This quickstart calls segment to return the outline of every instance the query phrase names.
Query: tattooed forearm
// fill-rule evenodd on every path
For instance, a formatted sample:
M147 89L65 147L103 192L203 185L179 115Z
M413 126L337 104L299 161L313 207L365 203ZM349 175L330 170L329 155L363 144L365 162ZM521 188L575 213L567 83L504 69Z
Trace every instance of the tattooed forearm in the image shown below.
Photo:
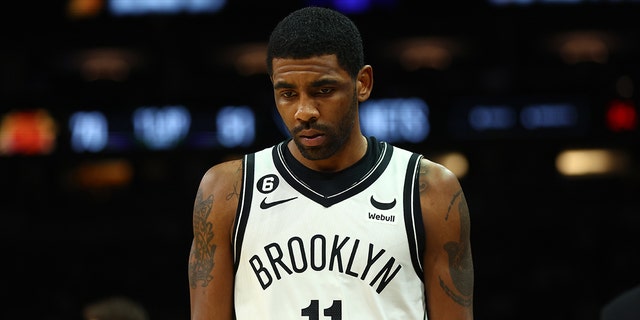
M465 197L461 190L454 194L450 207L456 202L458 202L458 211L460 218L460 237L458 242L452 241L446 243L443 248L448 252L449 260L449 269L452 281L457 291L452 290L440 278L440 284L447 294L458 303L462 305L467 306L471 304L473 291L473 265L470 245L470 225L469 212Z
M205 200L201 190L197 190L196 201L194 208L193 222L194 232L194 238L191 250L189 262L189 281L192 288L196 287L198 282L201 281L203 287L207 286L209 282L212 278L211 274L214 264L214 254L217 247L212 244L213 236L213 227L211 223L206 220L211 212L212 205L214 200L213 195L209 195Z

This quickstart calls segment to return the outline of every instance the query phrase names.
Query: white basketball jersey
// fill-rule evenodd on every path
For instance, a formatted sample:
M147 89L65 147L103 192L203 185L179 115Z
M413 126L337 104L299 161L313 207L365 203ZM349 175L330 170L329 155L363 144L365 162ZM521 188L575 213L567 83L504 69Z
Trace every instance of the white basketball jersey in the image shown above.
M419 201L418 178L420 155L381 142L380 154L374 166L353 185L329 194L321 194L311 188L296 176L283 158L287 141L244 157L244 178L233 236L236 271L234 297L236 319L243 320L332 319L366 320L383 319L404 320L427 319L422 274L422 258L424 235Z

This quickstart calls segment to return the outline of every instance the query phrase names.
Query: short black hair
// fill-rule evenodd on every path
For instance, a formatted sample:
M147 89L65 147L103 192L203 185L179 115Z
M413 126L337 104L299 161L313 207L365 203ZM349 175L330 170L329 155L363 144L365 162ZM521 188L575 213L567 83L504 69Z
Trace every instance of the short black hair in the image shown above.
M361 35L355 23L347 16L335 10L327 8L310 6L302 8L292 12L278 23L270 35L267 52L267 74L272 75L272 62L274 58L285 58L302 59L329 54L336 54L339 65L355 79L359 71L364 65L364 53Z

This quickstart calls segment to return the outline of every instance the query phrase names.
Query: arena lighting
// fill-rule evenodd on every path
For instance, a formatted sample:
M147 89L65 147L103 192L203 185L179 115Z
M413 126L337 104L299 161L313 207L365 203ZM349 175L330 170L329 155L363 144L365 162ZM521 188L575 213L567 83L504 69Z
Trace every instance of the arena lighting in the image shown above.
M191 14L195 14L216 13L221 11L228 2L225 0L165 0L161 1L155 0L110 0L108 4L109 12L115 16L142 15L173 15L180 14L184 12Z
M68 125L70 133L70 143L72 150L78 153L85 152L97 152L102 151L107 147L109 134L108 129L108 121L105 115L99 111L79 111L73 113L69 119Z
M58 126L55 119L50 114L47 110L38 108L30 110L20 110L12 111L2 116L0 120L0 154L11 155L44 155L52 153L56 145L56 138Z
M603 149L575 149L562 151L556 158L556 168L559 173L565 176L601 176L623 174L629 171L631 162L629 154L623 150Z
M388 9L392 8L398 4L398 0L351 0L347 1L331 0L305 0L306 5L328 7L330 7L346 14L356 14L365 13L374 9L375 8L381 8Z
M188 109L182 105L157 107L150 106L140 107L133 111L132 120L135 137L149 149L154 150L167 150L175 148L184 140L188 133L191 125L191 115Z
M561 97L555 98L527 96L519 97L504 97L498 98L476 97L470 97L456 101L451 109L448 128L449 133L455 138L470 139L509 139L526 137L541 138L545 137L549 138L572 137L584 136L588 131L590 123L591 113L584 99L580 97Z
M229 65L233 66L240 75L245 76L250 76L258 74L267 74L265 61L267 53L267 44L263 42L261 43L246 43L236 46L232 46L222 50L223 54L220 63L225 66ZM218 52L220 49L216 49Z
M72 181L78 188L95 188L112 187L128 185L133 180L133 168L129 161L122 159L110 159L104 160L83 163L77 166L72 173Z
M607 63L610 55L616 48L616 42L610 34L600 31L584 30L586 31L579 31L563 33L556 36L552 41L552 50L558 53L564 62L571 65L583 62L593 62L603 64Z
M80 19L83 18L92 18L96 17L100 14L104 7L105 0L68 0L67 7L67 15L72 18Z
M249 106L225 106L219 110L216 117L217 133L217 139L219 144L227 148L244 147L249 147L254 143L255 137L255 133L256 121L254 113Z
M415 71L423 68L441 70L448 68L452 61L455 55L459 54L463 50L460 50L461 45L455 40L447 38L427 37L422 38L419 37L415 38L409 38L400 40L391 46L391 56L396 57L404 68L409 71Z
M367 135L372 135L391 143L400 142L418 143L424 141L428 136L431 130L429 119L429 107L425 101L417 97L409 97L405 98L370 99L362 103L360 107L360 120L363 132Z
M607 108L606 115L606 123L609 130L616 132L637 130L638 124L638 115L632 100L621 100L615 99L610 102Z
M79 70L86 81L92 81L102 79L117 81L123 81L127 79L132 69L141 63L142 59L137 53L129 50L117 48L98 48L80 52L72 58L75 66Z
M469 167L469 162L466 156L460 152L454 152L447 152L435 155L431 158L436 162L441 164L447 168L459 178L463 178L467 175Z

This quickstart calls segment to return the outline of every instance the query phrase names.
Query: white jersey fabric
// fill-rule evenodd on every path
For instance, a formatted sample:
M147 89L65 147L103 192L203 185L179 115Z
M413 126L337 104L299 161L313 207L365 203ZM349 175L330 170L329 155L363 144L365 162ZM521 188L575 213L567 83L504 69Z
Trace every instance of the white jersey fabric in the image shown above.
M369 144L378 143L380 148L374 165L353 184L345 188L333 190L332 194L322 194L310 187L296 175L285 161L284 153L287 141L243 157L243 182L233 235L233 242L236 268L234 298L236 320L338 319L391 319L396 320L427 319L422 275L423 227L419 201L418 178L420 155L370 138Z

